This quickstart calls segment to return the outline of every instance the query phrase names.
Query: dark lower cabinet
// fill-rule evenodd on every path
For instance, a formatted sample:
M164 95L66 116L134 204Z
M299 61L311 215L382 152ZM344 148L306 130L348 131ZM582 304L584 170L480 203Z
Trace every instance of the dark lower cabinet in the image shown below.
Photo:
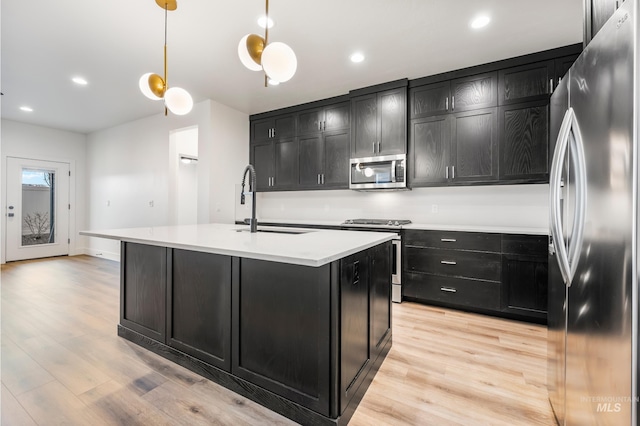
M411 300L534 322L546 323L547 301L547 236L532 235L498 234L464 232L405 230L403 238L403 297Z
M118 329L119 335L302 424L316 425L347 424L391 347L391 241L319 267L312 267L131 243L122 243L121 284L121 320Z
M548 269L547 236L509 235L505 235L503 241L503 284L502 289L503 311L528 318L533 318L546 321L548 298Z
M234 289L233 342L233 374L324 415L329 415L330 377L330 264L317 268L241 258L239 270L240 281Z
M369 263L367 253L362 252L342 260L340 289L341 299L341 348L340 397L341 413L345 408L366 377L366 368L370 360L369 285Z
M161 342L165 342L166 330L166 297L167 279L166 275L167 263L167 248L131 243L121 243L121 305L120 323L143 335Z
M172 346L201 360L227 371L231 371L231 329L230 325L231 311L231 257L199 252L174 249L171 255L168 290L168 312L167 343Z

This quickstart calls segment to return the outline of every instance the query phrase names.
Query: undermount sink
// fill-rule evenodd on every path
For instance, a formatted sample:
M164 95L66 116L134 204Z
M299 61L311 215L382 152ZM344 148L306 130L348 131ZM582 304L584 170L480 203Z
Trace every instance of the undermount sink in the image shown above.
M292 230L274 229L258 229L257 232L273 233L286 234L304 234L313 231L303 230L298 230L290 229ZM250 232L250 229L236 229L236 232Z

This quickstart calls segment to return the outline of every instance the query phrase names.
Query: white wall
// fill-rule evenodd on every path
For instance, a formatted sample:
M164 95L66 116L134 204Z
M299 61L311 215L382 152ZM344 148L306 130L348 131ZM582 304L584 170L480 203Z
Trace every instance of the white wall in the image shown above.
M263 220L301 220L340 221L357 218L409 219L416 223L455 225L548 228L548 185L497 185L495 186L480 186L419 188L409 191L379 192L361 192L348 190L262 193L258 195L257 206L257 217ZM247 217L247 210L242 211L238 209L237 218Z
M171 186L177 188L171 168L170 134L173 130L194 126L198 127L198 223L233 222L233 187L248 158L249 123L248 116L213 101L208 100L197 104L189 115L181 116L160 114L90 134L87 138L87 175L90 189L87 208L88 228L95 230L103 229L171 225L177 219L170 205ZM95 238L89 238L86 247L86 253L114 259L119 259L119 242Z
M86 177L85 172L86 136L82 134L38 126L2 119L0 134L0 149L2 170L6 170L8 156L70 163L71 172L70 187L70 200L71 204L69 230L71 240L69 250L71 255L83 254L84 238L78 235L79 230L85 229ZM0 190L0 210L6 213L6 176L0 172L1 177ZM6 217L3 213L1 224L1 235L6 236ZM0 262L5 263L5 247L3 238L0 251Z

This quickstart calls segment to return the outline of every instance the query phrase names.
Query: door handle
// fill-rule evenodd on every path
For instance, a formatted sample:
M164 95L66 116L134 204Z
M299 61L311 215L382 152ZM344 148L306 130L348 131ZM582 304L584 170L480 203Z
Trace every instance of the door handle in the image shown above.
M441 242L456 242L457 240L453 238L441 238Z
M440 290L446 292L455 293L458 291L454 288L448 287L441 287Z
M449 166L446 166L445 173L445 179L449 179Z
M372 146L373 153L376 153L376 143L374 140L373 144L373 148Z
M458 262L454 261L441 260L440 263L446 265L457 265L457 263Z
M449 108L449 104L448 100L449 102L448 96L445 100L445 109L447 112Z
M455 166L452 166L452 179L455 179Z
M455 96L452 96L452 109L450 110L454 111L455 107Z

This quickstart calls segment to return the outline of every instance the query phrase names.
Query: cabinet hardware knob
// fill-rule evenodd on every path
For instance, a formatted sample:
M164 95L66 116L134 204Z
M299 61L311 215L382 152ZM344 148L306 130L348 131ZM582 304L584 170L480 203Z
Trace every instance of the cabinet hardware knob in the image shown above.
M455 293L458 291L454 288L446 287L441 287L440 290L446 292Z

